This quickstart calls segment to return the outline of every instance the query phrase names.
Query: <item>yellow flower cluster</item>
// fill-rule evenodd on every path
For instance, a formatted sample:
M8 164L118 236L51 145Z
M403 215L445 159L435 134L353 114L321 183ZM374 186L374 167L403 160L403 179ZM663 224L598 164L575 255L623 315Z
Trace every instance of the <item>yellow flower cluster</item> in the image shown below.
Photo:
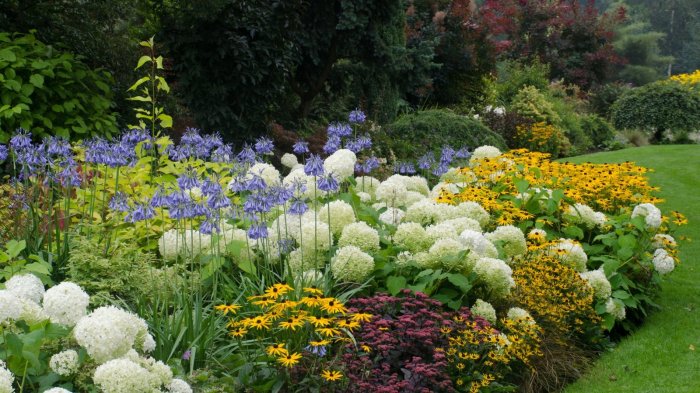
M700 84L700 68L692 73L688 73L671 76L670 79L685 84L693 85Z
M541 356L539 346L541 330L530 317L530 320L521 319L516 321L506 320L502 321L504 328L502 333L490 326L484 326L481 322L467 320L461 317L454 317L457 326L453 328L443 328L442 333L446 335L448 340L448 347L444 351L452 374L458 376L455 382L458 390L473 393L479 392L486 388L495 380L499 380L508 369L508 364L517 359L529 366L529 360L535 356Z
M517 207L513 201L514 197L523 196L518 192L517 182L527 181L529 190L561 190L574 203L585 204L598 211L613 212L622 207L632 206L641 203L658 203L663 201L651 194L659 189L650 186L644 174L649 171L630 162L615 164L578 164L551 161L549 154L529 151L525 149L517 149L504 154L497 158L479 160L477 165L459 169L465 178L477 179L455 194L444 192L437 201L455 204L466 201L474 201L479 203L495 217L498 225L505 225L531 218L531 214Z
M343 343L350 341L351 332L359 328L361 323L371 320L372 315L361 313L349 314L344 304L338 299L331 297L325 297L323 291L314 287L307 287L299 291L286 284L278 283L267 288L263 294L248 297L246 304L223 304L216 306L216 310L224 314L232 316L227 325L230 330L229 334L235 338L255 336L257 343L275 341L265 348L265 352L281 365L289 369L298 364L303 358L304 351L314 354L325 353L326 347L338 342ZM332 370L324 370L320 376L330 382L343 378L340 372ZM241 309L246 309L241 315L237 315Z
M518 146L525 147L534 150L556 154L566 147L560 143L566 139L559 128L545 122L538 122L531 125L517 125L515 137Z
M513 278L516 283L516 288L511 297L521 307L529 311L542 327L558 336L565 337L573 333L583 333L587 326L600 324L601 320L594 308L594 295L593 290L580 276L573 268L561 263L557 255L549 255L542 250L552 247L555 243L547 242L538 246L530 245L533 250L514 268Z

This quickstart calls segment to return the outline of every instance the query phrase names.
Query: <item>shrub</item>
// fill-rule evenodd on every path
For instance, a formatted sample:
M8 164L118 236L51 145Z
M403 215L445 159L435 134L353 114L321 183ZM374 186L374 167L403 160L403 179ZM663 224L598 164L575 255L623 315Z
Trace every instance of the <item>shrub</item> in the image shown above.
M478 120L459 115L451 111L442 109L432 109L402 116L395 122L388 127L386 146L391 149L398 159L416 157L426 151L435 151L445 145L477 147L483 145L491 145L499 147L505 147L505 142L502 137L489 129Z
M530 150L550 153L553 157L557 157L561 155L566 155L571 146L567 137L556 127L543 122L539 122L531 125L519 126L518 125L516 135L517 146L526 148Z
M510 104L519 91L526 86L532 86L540 90L546 89L549 83L549 66L536 61L530 64L526 64L515 61L508 61L501 64L499 68L499 73L498 82L496 86L498 97L503 103Z
M591 90L588 96L588 101L590 109L597 114L609 120L611 113L611 108L615 101L616 101L631 88L629 86L619 83L610 83L597 86Z
M615 129L610 123L600 116L593 114L588 114L580 116L581 127L582 131L589 137L593 145L598 148L604 145L605 142L612 140L615 136Z
M542 92L536 87L528 85L519 90L513 99L511 110L521 115L529 118L537 122L545 122L552 125L559 125L561 119L559 115L555 110L554 106Z
M0 97L0 141L6 142L17 128L21 127L32 132L34 136L56 135L69 139L81 139L94 135L109 136L117 130L115 114L111 112L112 101L111 76L105 71L90 69L72 54L61 52L39 41L31 34L24 35L18 34L0 33L0 75L2 75L3 91Z
M658 142L664 140L664 133L668 130L674 133L687 132L692 131L700 127L700 95L690 87L674 81L659 81L627 92L615 102L611 110L612 121L615 127L619 129L636 128L651 132L653 141Z

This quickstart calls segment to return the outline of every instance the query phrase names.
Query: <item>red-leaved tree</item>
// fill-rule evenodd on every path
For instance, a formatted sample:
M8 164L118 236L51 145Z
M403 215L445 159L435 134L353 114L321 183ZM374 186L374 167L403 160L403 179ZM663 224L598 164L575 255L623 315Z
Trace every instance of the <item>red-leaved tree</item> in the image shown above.
M612 43L614 36L614 26L624 21L625 15L623 8L612 14L599 14L592 1L583 7L578 0L487 0L479 10L480 22L490 33L490 37L502 59L537 59L550 65L552 78L576 84L585 89L604 81L614 69L615 65L624 63L624 59L615 53Z

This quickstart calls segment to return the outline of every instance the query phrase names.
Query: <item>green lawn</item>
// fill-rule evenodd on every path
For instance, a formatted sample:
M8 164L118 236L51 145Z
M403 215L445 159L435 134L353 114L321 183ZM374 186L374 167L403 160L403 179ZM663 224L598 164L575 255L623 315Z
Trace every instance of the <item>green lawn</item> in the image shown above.
M616 349L603 355L581 379L567 388L565 393L603 393L608 392L623 393L666 392L671 393L700 392L700 269L697 264L700 253L700 145L682 145L678 146L651 146L589 155L567 159L573 162L583 162L608 163L626 161L633 161L642 166L653 168L656 172L649 174L652 185L661 187L660 195L667 202L659 206L663 211L679 210L689 218L689 225L682 227L681 234L691 237L692 241L682 244L680 254L682 263L664 282L658 301L663 309L652 314L638 331L621 341Z

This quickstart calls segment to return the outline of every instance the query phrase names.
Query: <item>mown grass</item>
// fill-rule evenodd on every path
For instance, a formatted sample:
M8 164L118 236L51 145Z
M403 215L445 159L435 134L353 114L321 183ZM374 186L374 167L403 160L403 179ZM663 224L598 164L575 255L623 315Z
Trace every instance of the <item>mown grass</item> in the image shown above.
M647 393L700 393L700 268L698 264L700 257L700 145L681 145L677 146L652 146L593 154L567 159L572 162L612 163L626 161L634 161L639 165L655 169L648 175L652 184L661 187L660 196L667 201L659 206L665 213L676 209L688 217L689 225L682 227L678 234L689 236L691 241L682 244L680 254L682 263L664 282L657 303L662 307L660 311L654 312L637 331L622 340L614 350L604 354L581 379L567 388L564 393Z

